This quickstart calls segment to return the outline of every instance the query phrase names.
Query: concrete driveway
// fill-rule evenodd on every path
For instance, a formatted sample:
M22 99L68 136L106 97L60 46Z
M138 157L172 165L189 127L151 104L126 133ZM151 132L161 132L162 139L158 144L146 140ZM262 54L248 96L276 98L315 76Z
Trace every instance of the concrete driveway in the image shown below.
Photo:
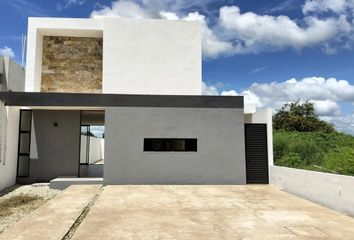
M267 185L248 185L244 186L106 186L86 217L76 230L72 239L177 239L183 240L190 239L295 239L354 239L354 219L281 191L274 187Z

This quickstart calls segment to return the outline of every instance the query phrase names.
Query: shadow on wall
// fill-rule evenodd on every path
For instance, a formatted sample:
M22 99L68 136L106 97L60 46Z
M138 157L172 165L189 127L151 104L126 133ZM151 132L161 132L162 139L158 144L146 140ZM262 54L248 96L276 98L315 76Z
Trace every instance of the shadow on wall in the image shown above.
M33 123L31 139L30 170L29 179L23 179L29 182L48 181L59 176L78 176L78 164L80 137L80 111L67 111L45 110L33 110Z

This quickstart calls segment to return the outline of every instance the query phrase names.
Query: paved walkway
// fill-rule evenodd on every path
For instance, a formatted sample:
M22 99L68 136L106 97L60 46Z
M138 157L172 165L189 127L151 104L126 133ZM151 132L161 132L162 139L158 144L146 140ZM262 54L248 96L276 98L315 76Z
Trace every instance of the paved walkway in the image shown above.
M354 219L281 191L274 187L267 185L222 186L151 186L136 185L132 186L107 186L100 192L100 185L76 185L67 189L21 221L0 235L1 240L24 239L28 240L55 239L60 240L71 230L68 239L83 240L97 239L101 240L118 239L127 239L141 240L152 239L211 240L228 239L232 240L243 239L342 239L354 240ZM90 201L93 206L87 209L88 213L80 224L73 225ZM100 193L97 200L93 201L96 193Z
M106 186L93 207L74 234L73 239L77 240L104 239L188 239L228 239L232 240L243 239L354 239L354 219L305 200L286 193L268 185L224 186L143 186Z
M41 240L62 239L91 200L95 194L99 191L101 185L93 185L87 186L72 186L49 201L41 207L7 230L0 235L0 240Z

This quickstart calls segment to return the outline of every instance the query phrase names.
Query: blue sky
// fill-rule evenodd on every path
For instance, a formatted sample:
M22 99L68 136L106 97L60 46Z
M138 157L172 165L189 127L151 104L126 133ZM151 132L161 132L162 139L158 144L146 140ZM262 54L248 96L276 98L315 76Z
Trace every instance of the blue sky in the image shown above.
M300 99L314 102L318 113L322 118L334 124L338 130L354 134L354 113L353 109L354 97L354 2L350 0L234 0L138 0L132 1L86 0L0 0L0 8L3 12L0 16L0 53L11 55L20 63L21 51L21 34L26 32L28 16L57 17L75 17L87 18L99 15L115 15L124 17L177 19L202 21L203 30L203 71L204 93L228 95L242 94L246 96L246 102L253 103L260 107L270 107L276 110L285 102Z

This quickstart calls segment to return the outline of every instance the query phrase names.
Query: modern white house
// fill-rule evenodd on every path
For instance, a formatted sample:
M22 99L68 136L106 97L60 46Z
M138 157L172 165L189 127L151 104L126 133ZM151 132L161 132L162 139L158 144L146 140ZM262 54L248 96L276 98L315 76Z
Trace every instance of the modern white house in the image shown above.
M2 124L14 138L1 145L1 152L16 145L16 154L7 155L6 163L16 164L8 183L26 183L41 182L63 177L85 178L98 177L106 184L229 184L268 183L269 175L268 170L273 158L271 113L269 109L257 112L253 109L245 111L243 96L202 96L202 74L201 26L199 22L117 18L112 16L94 19L29 18L28 25L27 61L24 91L17 89L0 93L0 99L6 111L15 113L7 117L7 124ZM91 162L82 155L90 152L87 147L92 142L82 139L82 128L95 126L105 132L100 139L102 161ZM97 166L96 162L104 163Z

